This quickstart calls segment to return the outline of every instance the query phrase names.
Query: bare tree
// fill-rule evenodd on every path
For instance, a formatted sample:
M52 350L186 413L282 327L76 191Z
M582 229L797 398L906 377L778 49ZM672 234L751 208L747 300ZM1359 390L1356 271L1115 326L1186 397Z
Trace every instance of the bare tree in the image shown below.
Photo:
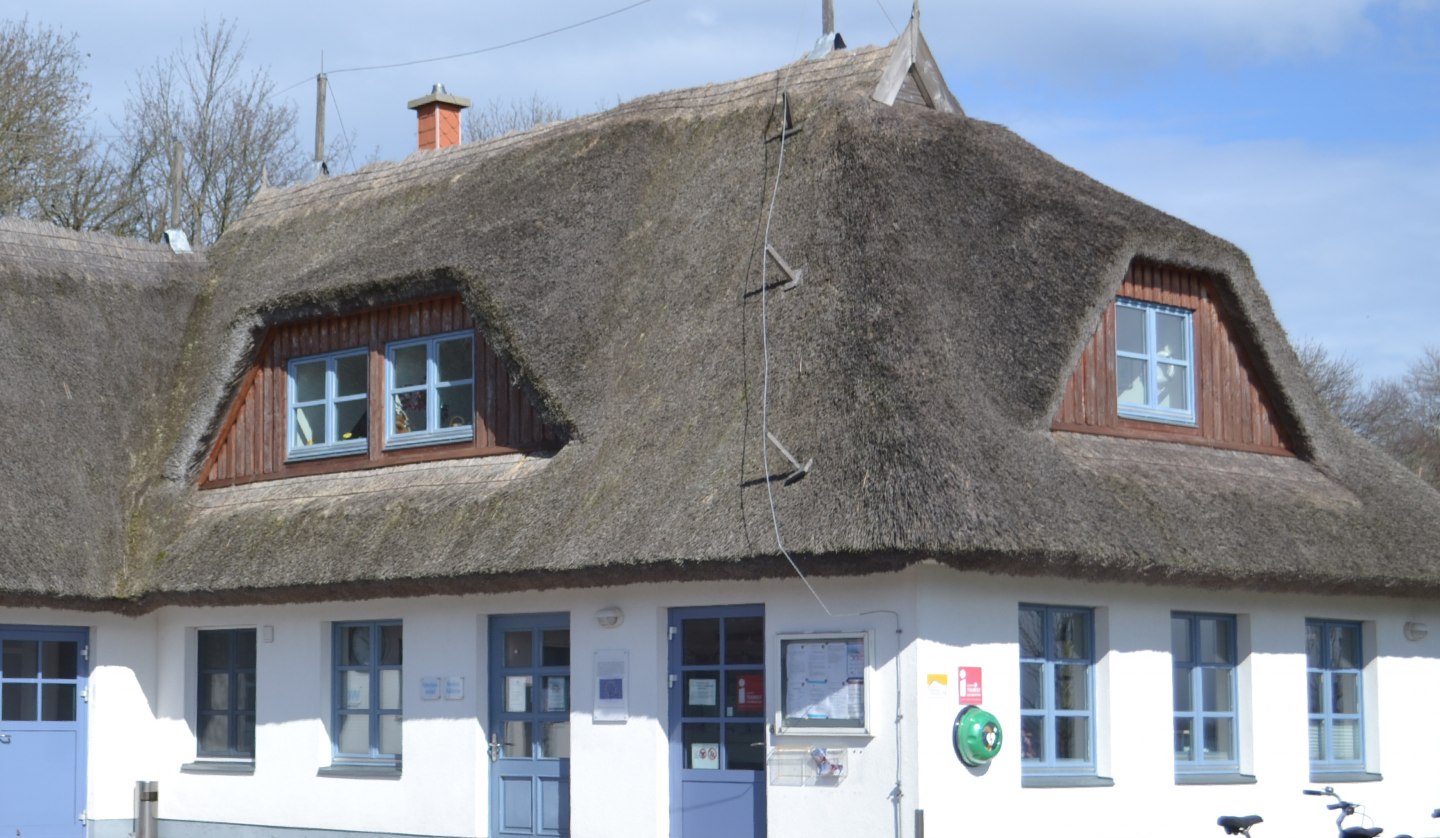
M507 102L498 99L492 99L484 105L467 110L464 117L463 138L466 142L481 141L565 119L569 116L558 106L544 100L536 93L528 100L511 100Z
M1358 430L1356 422L1364 408L1367 394L1355 361L1343 355L1333 357L1318 341L1308 340L1296 348L1299 359L1321 400L1349 427Z
M75 37L39 25L32 27L27 20L0 22L0 216L43 217L43 206L52 201L51 192L68 181L72 166L88 152L84 123L88 101L88 87L79 79L84 59L75 45Z
M282 186L298 180L308 167L295 135L297 116L294 109L269 102L274 85L265 70L244 71L245 40L237 36L235 24L222 20L215 28L203 22L193 35L191 44L136 76L122 127L123 149L118 165L137 198L135 233L156 241L174 217L193 241L205 246L215 241L266 181ZM170 206L171 155L177 143L184 151L179 206Z

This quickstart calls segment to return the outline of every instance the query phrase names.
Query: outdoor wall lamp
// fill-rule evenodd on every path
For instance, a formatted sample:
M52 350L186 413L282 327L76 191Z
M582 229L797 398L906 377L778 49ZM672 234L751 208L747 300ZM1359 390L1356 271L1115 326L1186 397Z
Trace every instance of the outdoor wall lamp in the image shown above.
M623 623L624 615L622 610L618 607L611 606L603 608L596 612L595 617L597 624L602 628L613 628L617 627Z
M1411 621L1406 621L1403 627L1403 633L1406 639L1412 641L1419 641L1428 636L1428 626L1423 623Z

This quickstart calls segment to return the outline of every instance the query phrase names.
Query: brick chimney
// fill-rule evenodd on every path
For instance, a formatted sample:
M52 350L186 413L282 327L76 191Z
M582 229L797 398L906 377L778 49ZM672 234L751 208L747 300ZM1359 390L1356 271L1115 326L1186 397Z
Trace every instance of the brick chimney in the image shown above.
M418 149L429 150L457 145L461 143L461 126L460 111L471 106L470 99L449 94L442 84L436 83L429 95L408 102L407 107L417 111L418 131Z

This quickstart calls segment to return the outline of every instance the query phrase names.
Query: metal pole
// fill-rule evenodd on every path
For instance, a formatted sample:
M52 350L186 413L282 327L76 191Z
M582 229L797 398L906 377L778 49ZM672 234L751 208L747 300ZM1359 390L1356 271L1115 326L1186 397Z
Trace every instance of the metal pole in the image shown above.
M322 72L317 75L316 123L315 134L314 160L317 173L323 174L326 170L325 161L325 116L326 106L327 76Z
M827 35L835 32L833 0L822 0L822 35Z
M168 229L180 229L181 212L180 208L183 178L183 147L180 139L176 138L173 142L171 153L170 170L170 207Z

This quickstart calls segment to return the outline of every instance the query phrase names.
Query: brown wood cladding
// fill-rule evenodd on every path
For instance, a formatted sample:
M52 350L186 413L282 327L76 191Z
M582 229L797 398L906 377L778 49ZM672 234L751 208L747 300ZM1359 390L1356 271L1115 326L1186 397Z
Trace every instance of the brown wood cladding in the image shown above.
M1293 454L1285 431L1262 382L1216 304L1214 284L1197 272L1137 260L1132 263L1117 296L1193 310L1195 402L1197 424L1191 427L1124 418L1117 415L1115 332L1115 304L1112 300L1068 383L1052 429L1189 443L1274 454Z
M416 462L500 454L559 447L559 436L545 426L526 394L509 383L508 371L488 345L458 297L446 297L271 328L262 342L255 363L242 381L238 397L221 427L218 440L201 472L202 489L307 474L329 473ZM385 393L385 350L390 342L464 330L475 332L475 436L472 440L385 451L378 421L377 395ZM287 407L287 364L290 359L360 347L369 347L369 446L366 452L286 463Z

